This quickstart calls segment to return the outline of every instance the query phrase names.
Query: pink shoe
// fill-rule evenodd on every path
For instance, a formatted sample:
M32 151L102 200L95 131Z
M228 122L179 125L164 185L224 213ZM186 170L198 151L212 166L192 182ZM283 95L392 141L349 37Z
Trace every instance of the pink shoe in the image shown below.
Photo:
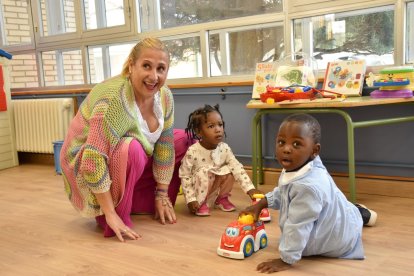
M233 211L237 208L229 201L228 196L229 195L225 195L225 196L218 197L215 202L216 207L220 208L223 211L228 212Z
M196 212L196 215L199 216L209 216L210 214L210 210L206 202L204 202L199 208Z

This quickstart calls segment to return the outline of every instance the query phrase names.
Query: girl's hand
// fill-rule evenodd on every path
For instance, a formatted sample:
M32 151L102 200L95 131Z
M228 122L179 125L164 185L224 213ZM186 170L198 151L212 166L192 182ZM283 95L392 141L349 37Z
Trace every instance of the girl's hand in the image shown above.
M195 214L198 209L200 208L200 203L199 205L198 201L191 201L193 202L189 202L187 205L187 206L190 211L190 212Z
M155 219L160 219L161 224L165 224L167 219L170 224L176 223L176 217L175 212L169 197L167 193L161 193L157 192L155 199Z
M260 263L257 267L257 271L261 272L262 273L270 273L277 272L289 269L293 266L289 264L284 262L280 259L275 259L269 261Z
M263 195L265 194L261 191L255 188L250 190L247 192L247 193L252 200L254 199L253 196L255 194L263 194Z
M127 226L126 226L122 220L118 215L116 212L112 212L108 214L105 214L105 218L108 225L115 233L118 238L121 242L125 242L124 237L127 237L133 240L135 240L141 238L141 235L140 235L133 230Z

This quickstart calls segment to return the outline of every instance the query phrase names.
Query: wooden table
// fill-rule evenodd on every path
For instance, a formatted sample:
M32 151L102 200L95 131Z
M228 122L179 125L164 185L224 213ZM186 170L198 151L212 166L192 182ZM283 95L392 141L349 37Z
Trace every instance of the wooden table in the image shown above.
M376 120L353 122L347 110L354 107L372 106L396 104L414 104L414 98L391 98L375 99L368 96L362 97L349 97L342 101L328 101L320 102L310 101L305 103L285 104L280 104L276 103L272 104L263 103L259 100L252 100L247 103L246 107L250 109L257 109L256 113L251 122L252 134L252 180L255 186L263 183L262 152L262 130L261 117L267 114L278 114L295 113L299 112L304 113L331 113L338 114L343 117L347 125L348 160L349 178L350 201L356 203L355 166L355 158L354 133L354 129L358 128L414 121L414 109L413 116L380 119Z

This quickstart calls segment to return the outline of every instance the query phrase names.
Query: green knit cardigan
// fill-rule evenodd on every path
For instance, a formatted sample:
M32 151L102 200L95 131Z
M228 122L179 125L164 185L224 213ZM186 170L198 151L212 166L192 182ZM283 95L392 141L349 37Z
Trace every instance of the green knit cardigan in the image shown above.
M135 99L132 87L128 78L117 76L95 86L81 105L78 112L72 121L62 147L60 158L62 171L66 192L74 207L85 217L91 217L103 214L94 194L110 191L113 199L114 205L117 206L122 198L125 186L129 144L132 139L138 140L149 157L153 154L153 172L156 183L169 184L173 174L175 154L174 149L173 127L174 121L174 103L171 91L165 86L159 90L164 118L164 127L161 135L153 148L141 131L138 121Z

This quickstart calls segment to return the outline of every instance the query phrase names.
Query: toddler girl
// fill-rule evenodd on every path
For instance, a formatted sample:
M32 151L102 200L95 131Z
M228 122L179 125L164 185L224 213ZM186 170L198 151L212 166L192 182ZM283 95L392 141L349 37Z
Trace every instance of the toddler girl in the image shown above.
M240 184L242 189L252 198L253 194L262 192L256 190L249 177L245 171L242 164L236 159L228 145L222 141L225 136L223 119L218 106L205 105L205 106L196 110L190 114L186 131L189 138L200 140L191 146L190 146L182 160L179 172L182 188L189 211L199 216L206 216L210 215L210 211L209 207L214 204L217 207L226 212L235 210L235 206L231 203L229 199L233 184L236 180Z

